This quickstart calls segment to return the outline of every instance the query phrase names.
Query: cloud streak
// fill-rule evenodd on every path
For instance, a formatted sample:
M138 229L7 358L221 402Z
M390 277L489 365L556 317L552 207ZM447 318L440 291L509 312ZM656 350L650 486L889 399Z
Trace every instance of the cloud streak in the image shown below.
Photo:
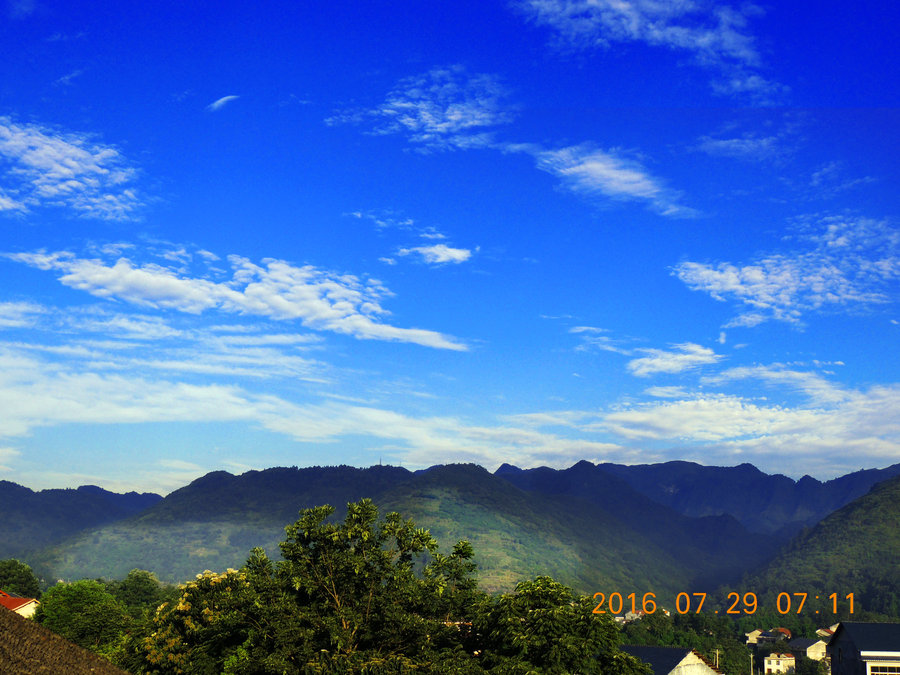
M398 256L418 255L425 262L431 264L459 264L468 261L472 255L472 250L451 247L444 244L438 244L430 246L423 246L408 248L402 248L397 251Z
M651 174L637 159L629 158L624 151L614 149L604 150L588 143L552 149L539 144L497 140L496 127L512 122L512 115L501 106L506 93L494 77L487 75L470 75L460 66L434 69L423 75L401 81L383 104L372 109L345 112L328 118L325 122L331 125L345 123L370 125L376 135L401 134L416 147L425 150L489 149L508 154L526 154L534 159L536 168L557 177L566 188L583 196L625 201L643 201L661 215L672 217L694 217L698 212L680 204L681 194L665 186L663 181Z
M741 10L725 5L702 2L658 2L651 0L521 0L514 5L536 24L550 27L562 42L576 48L610 48L618 44L641 43L691 55L700 66L717 71L718 77L712 84L714 91L723 94L751 94L756 97L767 97L778 93L783 87L760 76L757 71L762 64L755 39L748 29L750 15L759 10L754 6L746 6Z
M211 103L207 106L207 110L213 112L219 111L223 108L228 104L236 100L241 97L235 95L230 95L219 98L215 101Z
M656 349L645 349L637 350L647 355L642 357L631 360L627 365L628 370L633 374L640 377L645 377L661 373L670 374L680 373L698 368L703 365L714 364L721 360L722 356L715 354L713 350L693 343L686 343L675 346L674 352Z
M307 265L298 267L284 260L265 259L258 264L239 256L228 256L232 277L224 281L184 274L170 264L139 263L122 256L113 261L96 258L81 258L70 252L5 254L8 259L43 270L57 272L61 283L98 297L127 302L138 306L197 314L213 310L231 314L262 316L278 320L295 320L314 330L335 332L356 338L411 343L441 349L464 351L467 346L454 338L426 329L396 327L381 321L387 312L379 302L392 293L377 280L336 274Z

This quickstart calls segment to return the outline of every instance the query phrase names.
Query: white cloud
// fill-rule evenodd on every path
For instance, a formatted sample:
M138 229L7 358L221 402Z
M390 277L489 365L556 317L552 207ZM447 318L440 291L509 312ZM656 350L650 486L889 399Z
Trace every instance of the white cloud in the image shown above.
M410 141L430 149L442 149L481 146L490 143L490 134L487 130L510 121L512 116L500 104L506 92L496 77L484 74L470 75L461 65L434 68L423 75L402 79L388 95L384 103L373 109L342 112L327 119L328 124L369 122L374 124L373 133L380 135L400 133L408 137Z
M618 200L638 200L648 202L660 215L687 217L697 215L694 210L678 204L680 195L664 186L660 180L654 177L637 161L625 158L614 152L599 150L587 144L554 150L531 148L530 152L535 156L537 168L557 176L572 190L587 195L599 195ZM527 146L520 146L522 150L527 150Z
M402 134L420 148L441 150L475 148L490 149L508 154L527 154L534 158L537 168L558 177L569 189L587 196L600 196L616 200L638 200L646 203L663 216L694 217L697 211L679 204L681 194L668 188L638 161L627 157L621 150L601 150L588 143L551 150L534 143L502 142L495 140L493 132L487 130L510 121L511 115L501 109L501 98L506 94L494 76L486 75L469 76L461 66L431 70L424 75L401 81L384 104L375 109L345 113L328 118L327 123L375 123L374 134ZM412 221L356 211L354 217L371 219L380 227L403 227L412 229Z
M207 106L207 110L214 112L220 110L229 103L236 100L241 97L235 95L229 95L220 98L213 102Z
M579 48L604 47L637 42L690 54L703 66L713 68L719 75L713 85L715 90L724 93L749 93L769 95L780 89L779 85L766 80L755 72L761 61L753 36L748 29L748 15L759 10L755 6L745 5L740 9L703 2L660 2L656 0L521 0L515 4L535 23L551 27L564 42Z
M82 75L84 71L80 69L77 69L57 79L53 84L56 86L67 86L71 85L72 81L76 78Z
M45 313L45 309L39 305L27 302L0 302L0 329L7 328L12 328L29 327L35 325L41 315Z
M426 263L435 264L453 263L458 264L466 261L470 259L472 255L472 251L468 249L455 248L442 244L436 244L438 245L403 248L397 251L397 255L404 256L415 254L419 255Z
M705 365L715 363L723 358L711 349L692 343L686 343L674 346L675 351L667 351L656 349L644 349L636 350L647 355L630 361L627 365L628 370L637 376L644 377L659 373L679 373Z
M213 310L229 313L263 316L279 320L298 320L307 328L334 332L359 338L413 343L441 349L466 350L466 346L453 338L434 331L414 328L400 328L382 322L381 318L388 313L380 305L381 299L390 295L390 291L374 279L363 280L351 275L341 275L320 270L310 265L298 267L282 260L264 259L260 266L241 256L228 256L232 269L232 278L225 282L182 275L169 267L153 263L138 264L122 256L112 263L96 258L79 258L70 252L5 254L7 258L45 270L58 271L62 284L105 298L123 301L144 307L175 310L192 314Z
M12 470L8 463L13 460L21 454L17 449L9 447L0 447L0 471L10 471Z
M17 124L7 117L0 117L0 170L6 186L6 194L0 193L0 210L26 211L38 206L66 207L81 216L112 220L125 220L133 218L141 203L133 187L137 172L114 147L93 143L86 134L66 134L33 124Z
M762 136L750 134L746 134L740 137L720 138L708 136L701 137L697 148L704 153L715 156L720 156L759 161L774 159L783 155L786 151L783 144L783 138L776 136Z
M715 299L722 301L730 298L744 308L739 315L725 326L754 326L769 319L799 323L803 313L828 309L854 311L873 305L893 302L888 285L900 278L900 248L897 231L886 222L861 218L829 217L818 220L807 229L804 239L812 244L812 250L787 254L764 255L748 264L683 262L673 268L673 273L691 289L707 292Z
M85 372L46 362L22 352L0 347L0 437L19 437L39 428L67 424L140 424L158 422L236 422L252 424L292 438L300 442L325 443L354 435L384 441L383 451L409 465L425 466L447 461L473 461L492 467L509 460L522 465L550 464L564 467L586 456L596 459L609 457L621 448L613 444L586 439L574 440L524 427L506 424L494 426L474 425L453 417L413 417L393 410L339 402L296 404L270 394L256 395L236 386L192 385L181 382Z

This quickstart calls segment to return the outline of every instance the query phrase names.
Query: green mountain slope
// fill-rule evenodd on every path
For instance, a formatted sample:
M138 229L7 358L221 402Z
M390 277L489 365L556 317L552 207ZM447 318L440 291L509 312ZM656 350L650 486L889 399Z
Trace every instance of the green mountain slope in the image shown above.
M766 474L750 464L728 467L705 466L685 461L672 461L658 464L638 465L600 464L599 468L620 478L644 495L685 515L696 517L725 514L731 514L750 531L769 534L787 533L786 540L805 526L813 525L830 513L865 494L878 482L900 474L900 463L881 469L861 470L823 483L807 475L796 481L780 474L772 475Z
M646 535L599 506L578 498L530 494L476 466L456 465L415 473L391 467L354 468L275 469L236 476L221 472L206 475L137 516L85 532L60 545L46 549L32 564L51 577L120 577L136 566L152 570L163 580L182 581L207 568L218 570L242 565L250 548L259 544L275 555L285 525L295 520L301 507L329 503L342 508L347 502L370 495L384 511L396 510L431 530L446 550L459 539L468 538L475 547L482 585L490 590L509 589L519 580L546 573L584 592L652 592L673 594L687 587L694 572Z
M835 592L842 600L849 592L854 594L856 612L863 609L900 617L900 487L900 477L895 477L876 485L869 493L828 516L814 527L801 533L763 570L748 577L742 584L745 588L778 589L789 593L804 592L824 597Z
M585 593L618 591L622 593L654 591L674 594L688 583L693 572L650 538L633 529L608 511L586 501L565 496L547 496L530 494L474 465L452 465L433 468L417 476L413 483L385 494L383 505L409 516L428 527L444 548L463 538L473 543L479 568L479 584L487 590L507 590L523 579L546 574Z
M250 472L237 476L221 471L211 473L172 493L152 507L135 516L86 531L49 547L28 559L47 578L72 579L86 577L122 578L135 567L154 571L162 581L181 582L206 569L221 570L242 565L252 547L261 546L274 554L288 524L295 521L301 508L329 503L337 507L337 516L342 518L347 502L370 496L377 500L384 491L412 478L412 472L394 467L374 467L363 469L342 467L278 468Z
M123 494L112 493L95 486L83 486L77 489L54 489L35 492L25 487L6 481L0 481L0 559L25 556L32 552L85 529L125 518L144 510L163 499L160 495L131 493Z
M585 500L609 512L615 513L624 524L653 542L680 564L692 570L690 585L678 590L710 588L738 579L744 572L769 560L776 553L777 543L772 537L750 533L729 514L694 518L685 516L641 494L621 478L587 461L582 461L568 469L556 471L545 467L525 470L505 465L496 472L498 476L529 492L550 496L567 496Z

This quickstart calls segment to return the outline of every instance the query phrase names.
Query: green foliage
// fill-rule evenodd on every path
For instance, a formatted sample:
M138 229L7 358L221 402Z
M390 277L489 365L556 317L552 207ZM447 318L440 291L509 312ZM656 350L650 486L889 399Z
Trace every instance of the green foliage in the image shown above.
M379 519L377 507L369 499L349 504L342 522L330 521L335 509L327 506L304 509L296 523L287 526L281 561L271 561L261 549L254 549L243 568L220 574L207 571L182 587L178 599L162 606L143 634L130 637L125 662L133 672L254 674L285 673L553 673L576 672L616 675L646 675L645 667L617 650L618 631L610 618L591 615L592 603L546 576L518 585L515 593L493 599L479 591L474 579L474 550L468 542L459 542L449 554L440 554L432 534L393 512Z
M651 672L637 660L618 651L618 629L608 615L591 615L593 606L589 599L576 597L569 588L548 577L539 577L535 580L518 583L514 593L501 595L498 600L487 605L476 625L476 631L484 635L483 662L487 668L497 668L506 672L579 673L609 673L638 675Z
M862 611L866 610L900 617L900 529L896 525L900 515L900 477L895 477L878 484L867 494L830 515L813 528L802 533L761 573L745 579L742 585L748 588L768 589L760 594L760 603L775 608L778 592L806 592L811 604L815 595L820 595L819 620L823 623L834 623L842 619L862 620ZM839 599L837 616L830 611L831 601L826 599L828 595L837 592ZM852 592L854 596L854 614L850 615L846 595Z
M667 616L659 611L630 623L624 627L622 638L625 644L661 646L671 646L695 649L710 663L715 664L718 657L719 669L727 675L744 675L748 670L750 653L745 644L739 621L708 613Z
M138 618L150 612L154 612L161 603L174 597L177 593L175 587L167 585L161 583L152 572L134 568L124 579L107 582L107 589L113 597L121 603L132 618Z
M30 598L41 598L40 582L29 565L15 559L0 560L0 590Z
M102 583L90 580L82 580L67 584L57 584L45 593L35 614L35 620L61 636L81 646L101 654L107 653L114 649L124 636L126 615L123 607L106 589Z

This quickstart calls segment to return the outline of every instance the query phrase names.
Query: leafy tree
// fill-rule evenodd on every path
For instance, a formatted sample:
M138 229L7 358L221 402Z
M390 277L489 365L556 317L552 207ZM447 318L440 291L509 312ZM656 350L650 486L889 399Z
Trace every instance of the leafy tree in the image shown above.
M161 603L174 597L177 593L174 587L162 584L153 573L145 570L133 569L124 579L107 582L107 589L126 609L130 616L138 618L148 613L153 613Z
M0 560L0 590L30 598L41 598L40 583L30 566L16 559Z
M333 510L332 506L302 510L300 520L286 528L287 536L281 547L284 560L274 563L259 549L254 549L244 568L220 575L208 571L182 587L179 599L160 609L147 636L131 642L132 654L143 659L147 672L223 673L270 673L299 672L306 667L323 672L361 672L367 669L393 668L395 672L417 664L454 663L473 660L462 648L464 618L478 594L472 574L474 570L472 547L461 541L449 556L438 553L435 539L426 531L392 512L379 521L377 508L369 499L349 504L346 518L340 524L327 521ZM447 672L462 672L466 669L447 666Z
M587 597L576 597L570 589L548 577L544 576L517 584L514 594L503 594L497 601L487 606L478 623L477 630L484 635L484 666L514 673L609 673L641 675L650 671L640 661L618 650L619 636L618 628L608 615L592 615L593 603Z
M617 650L618 630L609 618L592 615L593 604L546 576L519 585L514 593L494 599L477 590L473 548L466 542L457 543L450 554L441 554L429 532L391 512L380 519L375 504L365 499L349 505L343 522L331 522L332 506L304 509L295 523L287 526L281 561L271 561L261 549L254 549L244 567L221 574L206 572L181 588L178 599L162 606L145 632L128 639L127 659L119 662L133 672L250 675L297 673L553 673L573 672L612 675L646 675L642 664Z
M35 614L35 620L61 636L81 646L101 654L110 653L124 637L126 615L123 607L106 589L102 583L91 580L82 580L67 584L58 584L52 587L44 594Z

